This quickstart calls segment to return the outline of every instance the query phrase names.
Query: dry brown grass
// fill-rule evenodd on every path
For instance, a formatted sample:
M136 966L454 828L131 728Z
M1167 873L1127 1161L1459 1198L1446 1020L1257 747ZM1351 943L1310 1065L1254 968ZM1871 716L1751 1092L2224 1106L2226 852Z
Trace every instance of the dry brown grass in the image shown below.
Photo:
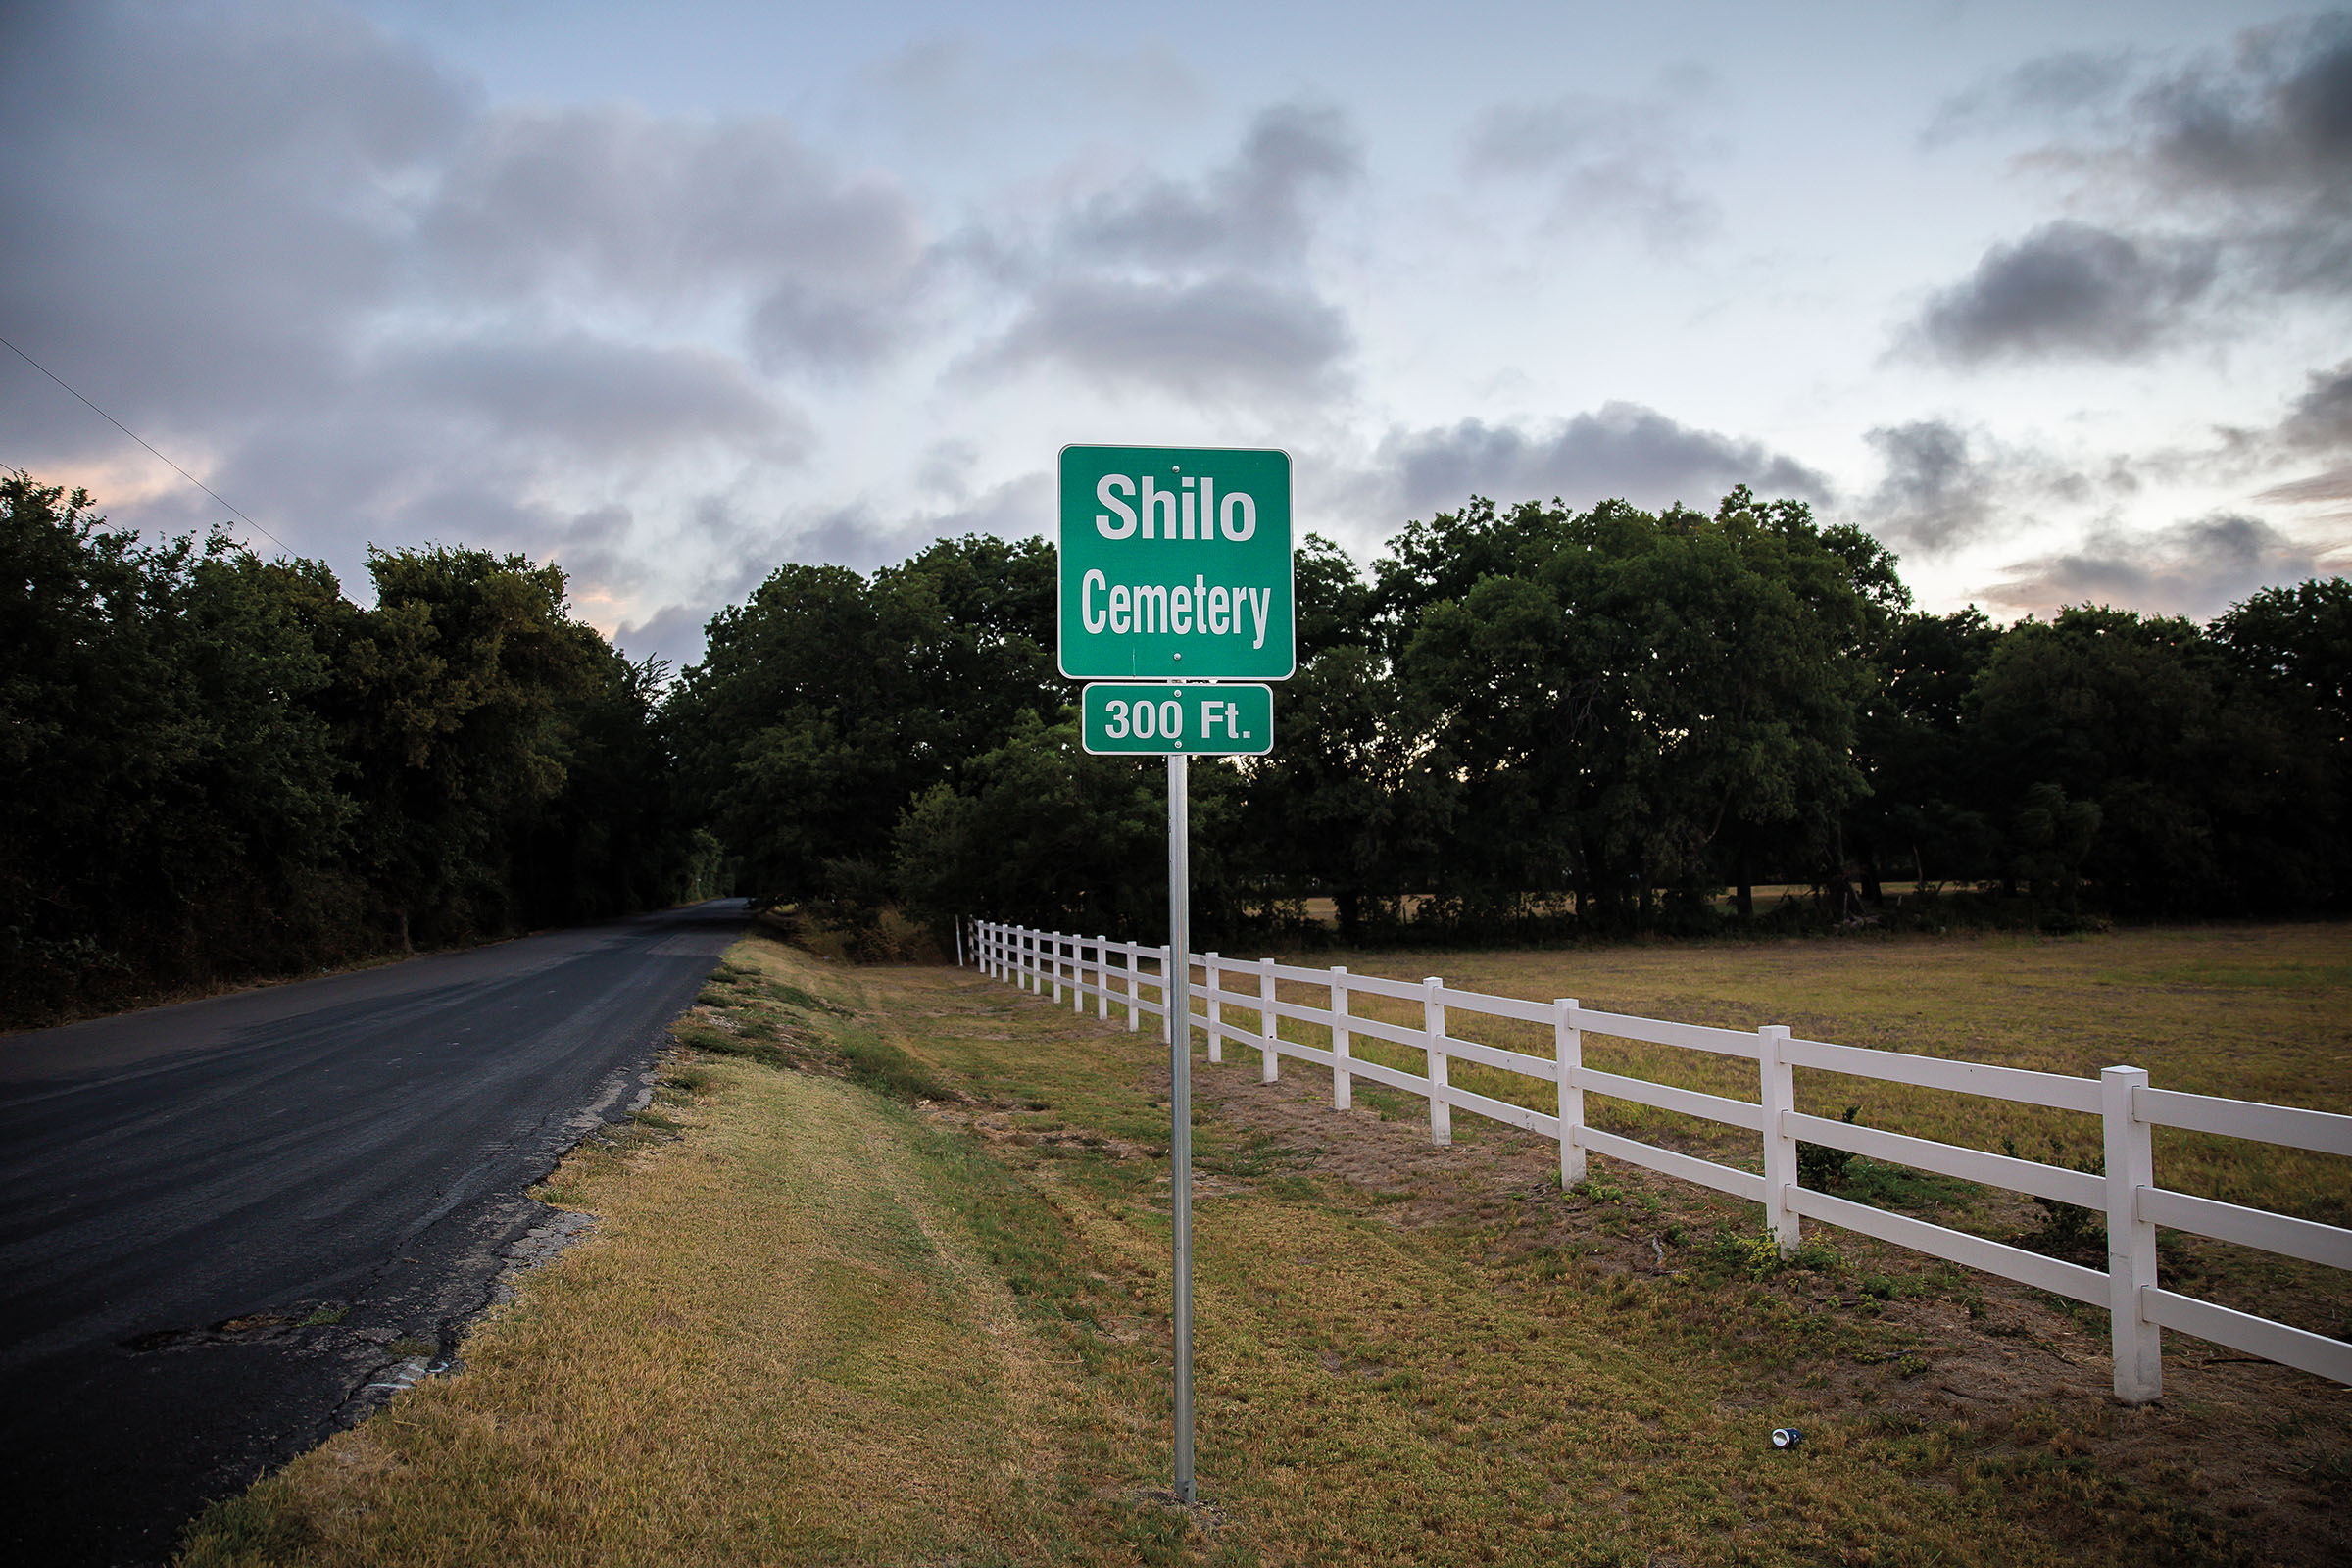
M709 1008L798 1066L704 1058L666 1099L681 1141L630 1140L569 1161L551 1196L600 1213L596 1237L547 1270L467 1344L464 1375L428 1383L205 1521L189 1563L1361 1562L2131 1564L2342 1560L2352 1461L2344 1390L2168 1342L2168 1399L2137 1413L2112 1404L2097 1315L1861 1243L1778 1270L1746 1246L1751 1208L1600 1161L1587 1190L1559 1193L1545 1145L1501 1128L1433 1151L1413 1102L1333 1113L1319 1073L1259 1086L1252 1056L1200 1071L1199 1382L1202 1509L1167 1507L1165 1048L955 969L850 970L756 941L737 950ZM2094 1013L2093 1061L2129 1024L2149 965L2201 964L2182 992L2259 993L2287 1007L2342 977L2278 981L2310 953L2295 931L2220 948L1955 943L1347 959L1354 966L1717 1022L1778 1021L1853 1043L2059 1053L2064 1030L2005 1041L2003 1018ZM852 1079L939 1091L909 1109ZM1809 1436L1794 1453L1770 1449L1768 1429L1794 1420ZM850 1017L790 1003L780 986L853 1008Z
M1541 1000L1566 995L1602 1009L1740 1029L1785 1023L1799 1037L2083 1076L2117 1063L2146 1067L2156 1087L2352 1112L2352 933L2339 924L2128 932L2087 938L1816 939L1488 953L1331 953L1297 960L1405 980L1439 973L1454 988ZM2008 1139L2028 1157L2091 1158L2101 1148L2095 1118L1809 1070L1796 1075L1800 1108L1831 1117L1855 1104L1865 1124L1997 1152ZM2158 1177L2179 1189L2339 1224L2352 1223L2352 1172L2330 1157L2159 1128ZM1585 1061L1599 1069L1755 1101L1757 1073L1750 1062L1589 1034ZM1589 1100L1592 1124L1638 1137L1669 1139L1752 1170L1759 1167L1753 1137L1627 1102ZM1549 1059L1548 1030L1453 1012L1449 1032ZM1546 1085L1457 1060L1452 1081L1483 1095L1551 1109ZM1419 1027L1419 1004L1361 997L1356 1011ZM1420 1072L1421 1054L1359 1038L1356 1054ZM1284 1022L1284 1037L1328 1046L1328 1030ZM1322 1005L1322 987L1284 984L1283 998ZM1229 1007L1229 1019L1255 1030L1255 1009Z
M908 1561L954 1553L982 1538L1027 1553L1044 1517L1034 1479L1057 1468L1041 1406L1073 1399L1067 1369L1021 1321L1009 1292L928 1188L918 1126L843 1079L718 1058L696 1070L703 1095L665 1094L664 1118L686 1124L682 1142L637 1137L576 1152L551 1182L549 1199L597 1213L595 1234L468 1339L462 1375L422 1384L378 1417L296 1463L207 1528L186 1559L381 1563Z

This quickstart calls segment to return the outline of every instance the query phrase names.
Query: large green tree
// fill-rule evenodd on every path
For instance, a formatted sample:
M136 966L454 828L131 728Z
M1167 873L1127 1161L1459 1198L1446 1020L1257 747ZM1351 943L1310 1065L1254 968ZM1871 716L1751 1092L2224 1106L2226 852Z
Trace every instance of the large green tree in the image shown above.
M262 560L221 533L148 544L94 515L87 495L0 475L0 1014L20 1023L162 988L306 967L417 937L453 940L664 903L681 889L695 844L669 800L671 770L655 706L656 667L631 665L566 609L562 572L515 558L446 548L371 555L377 606L356 607L318 562Z
M1848 535L1820 530L1801 502L1760 502L1739 489L1711 516L1679 509L1655 515L1614 501L1582 513L1529 503L1502 514L1486 501L1409 527L1378 567L1377 598L1398 673L1397 712L1414 759L1397 874L1482 921L1510 918L1528 894L1572 889L1586 919L1622 927L1655 921L1652 889L1677 890L1687 913L1726 865L1741 876L1746 846L1765 833L1798 833L1821 855L1832 852L1839 808L1862 791L1850 755L1862 676L1857 654L1898 587L1884 554Z
M2312 863L2305 848L2332 843L2333 819L2323 759L2309 743L2308 718L2262 690L2232 693L2229 654L2191 620L2078 606L2045 622L2028 620L2003 635L1971 691L1967 734L1978 808L1993 823L2032 823L2029 811L2052 799L2042 786L2098 808L2095 834L2082 853L2080 873L2122 912L2146 915L2250 910L2317 901L2327 893L2301 875Z
M711 621L707 657L682 676L668 709L689 798L743 861L744 890L767 901L821 897L868 882L890 861L895 824L907 802L1008 735L1022 712L1050 719L1066 696L1054 664L1054 557L1041 540L1004 541L976 536L939 542L904 564L865 578L839 566L786 565Z
M93 514L88 495L38 484L21 472L0 477L0 795L10 806L0 816L0 959L15 1017L33 1016L89 989L204 978L221 962L299 960L325 932L344 933L334 875L353 811L338 786L344 769L313 702L331 680L331 649L346 611L330 575L312 563L262 564L221 535L148 546Z

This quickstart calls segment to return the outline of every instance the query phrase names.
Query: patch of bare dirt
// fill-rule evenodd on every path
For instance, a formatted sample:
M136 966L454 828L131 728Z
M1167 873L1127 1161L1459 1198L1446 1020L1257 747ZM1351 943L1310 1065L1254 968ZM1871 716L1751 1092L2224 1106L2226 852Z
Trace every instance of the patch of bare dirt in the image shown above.
M925 1100L917 1102L917 1111L928 1121L960 1129L991 1145L1036 1151L1047 1157L1089 1152L1115 1160L1165 1157L1167 1146L1140 1144L1044 1120L1038 1113L1014 1104L986 1105L965 1096L959 1102Z

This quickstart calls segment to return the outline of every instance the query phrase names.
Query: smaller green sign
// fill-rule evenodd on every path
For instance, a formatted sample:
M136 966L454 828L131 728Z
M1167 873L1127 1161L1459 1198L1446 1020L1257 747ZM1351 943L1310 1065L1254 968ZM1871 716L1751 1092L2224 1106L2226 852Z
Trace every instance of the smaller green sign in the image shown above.
M1269 686L1253 684L1188 685L1093 683L1084 688L1082 730L1085 751L1097 754L1263 755L1272 747L1272 694Z

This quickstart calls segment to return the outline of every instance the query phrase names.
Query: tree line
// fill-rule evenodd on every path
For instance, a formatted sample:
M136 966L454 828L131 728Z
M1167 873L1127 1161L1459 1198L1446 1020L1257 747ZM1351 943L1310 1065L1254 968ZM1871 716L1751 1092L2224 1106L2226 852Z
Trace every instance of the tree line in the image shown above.
M0 982L14 1022L150 991L586 919L730 890L825 920L869 955L900 952L974 913L1072 930L1151 933L1164 920L1164 769L1156 761L1087 756L1054 656L1055 556L1044 539L951 538L876 573L788 564L710 622L706 657L679 674L624 657L571 613L558 567L453 546L369 553L374 606L357 606L320 563L261 559L220 534L149 544L93 516L87 496L1 477L0 763L12 808L0 821ZM1979 612L1922 613L1875 538L1740 488L1712 511L1472 502L1403 528L1364 573L1331 541L1310 536L1297 555L1298 672L1278 688L1273 754L1192 764L1195 917L1202 941L1319 937L1304 901L1329 899L1346 941L1513 940L1825 924L2031 923L2341 911L2352 893L2352 585L2337 577L2259 592L2207 624L2087 605L2001 627Z
M20 471L0 478L0 1021L22 1024L167 991L588 919L673 901L712 882L719 850L682 811L661 724L662 667L628 661L568 611L562 571L515 557L444 547L369 553L376 605L363 610L319 562L261 559L221 534L148 544L93 514L87 493L41 485Z
M1740 488L1712 512L1486 502L1406 525L1364 575L1331 541L1310 536L1298 555L1298 672L1279 688L1272 755L1193 762L1195 918L1204 939L1318 932L1302 902L1329 898L1346 940L1453 940L1716 930L1744 922L1934 924L1976 918L2034 924L2341 910L2352 886L2344 811L2352 782L2352 587L2339 577L2260 592L2208 624L2089 606L2001 628L1978 612L1919 612L1890 554L1868 534ZM834 567L788 566L713 621L707 658L683 676L667 702L685 796L737 855L742 886L761 899L802 902L869 936L894 902L940 929L960 913L1085 931L1152 931L1164 919L1164 781L1160 764L1084 754L1069 685L1055 673L1054 553L1043 541L947 540L867 580ZM1808 893L1760 903L1754 889L1794 883Z

